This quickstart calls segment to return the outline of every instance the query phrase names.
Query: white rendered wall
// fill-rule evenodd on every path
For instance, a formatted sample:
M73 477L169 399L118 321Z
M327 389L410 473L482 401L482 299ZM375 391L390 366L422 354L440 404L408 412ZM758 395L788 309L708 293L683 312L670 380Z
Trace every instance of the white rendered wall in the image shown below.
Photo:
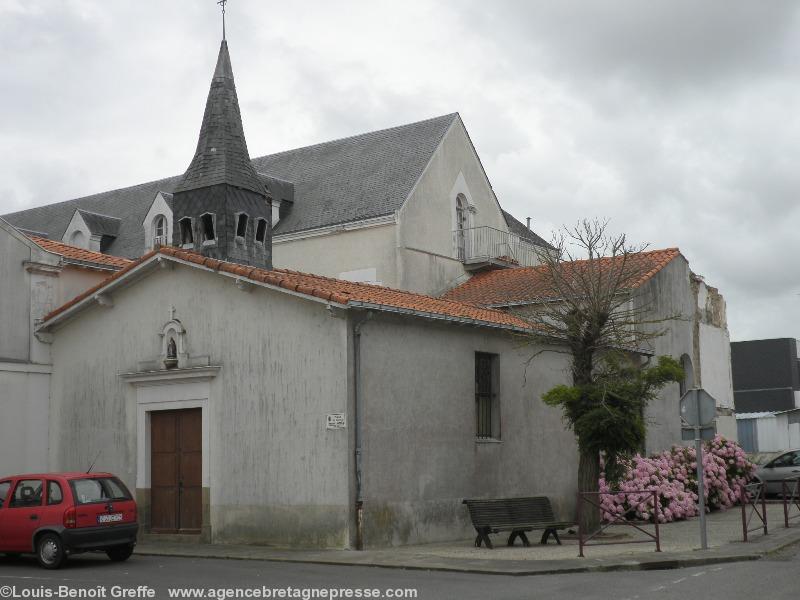
M79 469L90 455L102 451L96 467L118 473L132 489L137 482L138 438L137 388L118 375L139 370L139 362L158 359L162 348L159 333L170 316L170 305L185 328L189 356L208 356L209 363L222 367L208 385L208 458L211 534L217 542L245 542L344 547L347 543L350 512L348 430L327 431L325 414L347 411L347 329L345 320L332 317L324 304L265 289L239 290L231 278L188 267L178 266L154 273L113 295L114 307L95 306L54 332L53 413L50 455L53 469Z

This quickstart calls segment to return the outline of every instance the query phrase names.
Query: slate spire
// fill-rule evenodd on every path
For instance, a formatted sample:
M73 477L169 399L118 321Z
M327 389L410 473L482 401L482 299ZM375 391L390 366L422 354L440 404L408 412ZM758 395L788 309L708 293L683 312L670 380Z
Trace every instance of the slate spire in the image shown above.
M221 46L206 105L195 154L187 170L176 187L175 192L187 191L219 184L227 184L252 191L266 196L265 186L259 179L252 165L246 143L227 43L224 39Z
M172 199L173 245L195 251L212 258L272 269L272 233L270 193L252 166L245 139L227 44L223 38L211 84L195 153L190 165L176 187Z

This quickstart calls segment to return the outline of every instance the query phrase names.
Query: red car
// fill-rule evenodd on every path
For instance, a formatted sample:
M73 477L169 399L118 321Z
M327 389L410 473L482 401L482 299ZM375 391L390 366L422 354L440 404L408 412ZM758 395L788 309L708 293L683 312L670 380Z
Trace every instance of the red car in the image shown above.
M124 561L130 557L135 546L138 529L136 504L127 488L118 478L109 473L52 473L22 475L0 478L0 553L11 555L35 553L41 566L48 569L58 569L69 555L90 551L104 551L112 561Z

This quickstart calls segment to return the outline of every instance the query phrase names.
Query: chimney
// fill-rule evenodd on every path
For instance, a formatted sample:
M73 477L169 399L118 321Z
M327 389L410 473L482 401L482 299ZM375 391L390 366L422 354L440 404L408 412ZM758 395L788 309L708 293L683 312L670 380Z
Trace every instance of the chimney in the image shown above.
M531 228L531 217L527 217L526 219L527 223L527 229L530 230Z

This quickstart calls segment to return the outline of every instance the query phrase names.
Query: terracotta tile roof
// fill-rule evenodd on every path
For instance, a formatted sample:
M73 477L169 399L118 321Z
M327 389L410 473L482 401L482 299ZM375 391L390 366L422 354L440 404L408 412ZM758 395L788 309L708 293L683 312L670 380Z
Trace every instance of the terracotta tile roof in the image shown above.
M500 306L535 302L544 299L555 299L558 293L552 288L546 267L541 266L517 268L480 272L463 284L447 292L443 298L472 304L478 306ZM630 268L626 265L625 269L634 279L625 286L629 289L635 289L649 280L671 261L681 253L677 248L665 249L638 253L629 257ZM621 257L600 259L600 267L608 272L616 266L621 268ZM585 259L564 264L568 268L580 269L589 263Z
M26 236L43 249L49 252L60 255L68 260L78 261L82 263L90 263L107 267L122 268L134 262L123 257L112 256L98 252L88 250L61 242L33 235Z
M169 247L162 247L158 251L150 252L137 261L132 263L97 285L45 316L45 323L99 291L157 254L172 257L218 271L235 275L254 282L260 282L351 307L363 307L396 312L408 312L423 316L452 319L503 328L530 329L530 325L518 317L499 310L474 306L460 302L369 284L352 282L299 272L280 269L269 270L227 262L203 256L195 252Z

